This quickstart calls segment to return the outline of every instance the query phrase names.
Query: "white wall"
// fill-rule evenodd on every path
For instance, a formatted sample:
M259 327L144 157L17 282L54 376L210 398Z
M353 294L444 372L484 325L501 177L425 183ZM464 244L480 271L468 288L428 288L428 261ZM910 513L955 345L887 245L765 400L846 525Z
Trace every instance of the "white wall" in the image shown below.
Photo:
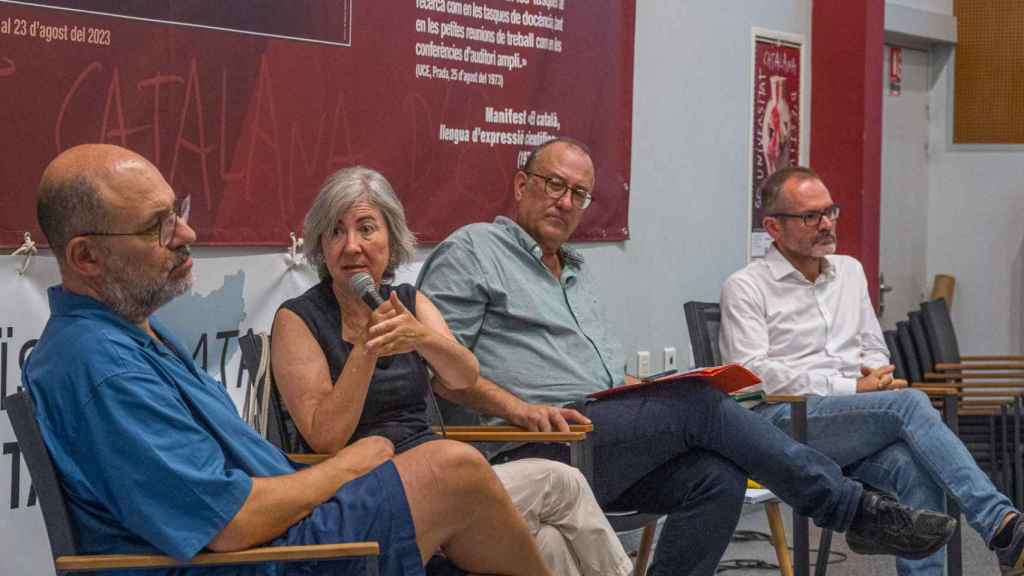
M583 246L583 252L602 283L600 288L614 325L618 325L631 370L635 368L635 350L651 350L653 370L661 369L661 350L666 346L677 346L679 366L688 366L688 340L682 306L686 300L718 301L720 285L729 274L745 264L748 233L751 61L751 27L757 27L804 35L810 41L810 2L805 0L745 1L695 0L637 0L630 228L631 240L620 244Z
M676 347L678 366L689 366L689 344L682 304L689 300L717 301L723 280L747 263L751 62L751 28L755 27L803 35L809 47L811 10L808 0L779 0L767 3L757 0L686 0L637 0L632 145L632 170L629 223L631 238L626 242L577 244L599 281L598 289L608 310L613 330L620 336L630 372L636 372L636 350L650 351L652 371L662 370L662 349ZM430 252L425 248L418 252L414 269Z
M1024 147L969 147L952 145L952 83L955 64L949 50L933 54L932 69L935 77L931 97L932 121L930 137L929 195L928 274L946 273L956 275L957 283L952 312L962 354L1024 353Z
M931 52L930 120L928 174L928 198L922 214L928 221L927 244L927 277L942 273L956 275L957 283L952 312L962 353L1024 353L1024 173L1024 147L953 146L952 141L952 93L955 64L954 49L938 47ZM949 15L953 14L953 0L887 0L888 3Z

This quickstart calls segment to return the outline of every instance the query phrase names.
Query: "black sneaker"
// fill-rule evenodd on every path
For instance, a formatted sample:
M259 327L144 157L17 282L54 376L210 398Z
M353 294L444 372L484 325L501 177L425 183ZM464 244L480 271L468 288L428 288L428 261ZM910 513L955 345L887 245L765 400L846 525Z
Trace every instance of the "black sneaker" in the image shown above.
M890 495L865 489L854 522L846 533L847 544L852 551L863 555L880 554L895 555L903 558L918 559L928 557L943 547L952 536L957 526L957 520L943 513L913 508L901 504Z
M1024 521L1018 520L1014 529L1011 542L1008 546L995 549L998 560L1001 573L1005 576L1017 575L1024 574Z
M447 558L436 553L428 562L424 568L427 576L465 576L468 574L457 566Z

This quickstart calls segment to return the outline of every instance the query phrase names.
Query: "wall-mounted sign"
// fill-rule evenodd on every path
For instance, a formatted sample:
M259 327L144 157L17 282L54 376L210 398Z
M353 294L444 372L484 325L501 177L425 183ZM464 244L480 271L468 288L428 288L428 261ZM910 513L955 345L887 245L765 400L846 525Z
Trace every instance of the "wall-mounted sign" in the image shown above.
M902 79L903 75L902 66L902 48L898 47L889 47L890 52L889 71L889 94L892 96L899 96L901 93Z

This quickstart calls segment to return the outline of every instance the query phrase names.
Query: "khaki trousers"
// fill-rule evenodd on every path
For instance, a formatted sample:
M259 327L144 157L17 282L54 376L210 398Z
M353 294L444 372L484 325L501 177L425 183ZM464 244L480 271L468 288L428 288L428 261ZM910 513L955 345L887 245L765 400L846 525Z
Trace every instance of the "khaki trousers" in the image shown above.
M577 469L553 460L529 458L492 467L530 528L547 563L554 573L563 576L628 576L632 571L632 563L597 503L587 481Z

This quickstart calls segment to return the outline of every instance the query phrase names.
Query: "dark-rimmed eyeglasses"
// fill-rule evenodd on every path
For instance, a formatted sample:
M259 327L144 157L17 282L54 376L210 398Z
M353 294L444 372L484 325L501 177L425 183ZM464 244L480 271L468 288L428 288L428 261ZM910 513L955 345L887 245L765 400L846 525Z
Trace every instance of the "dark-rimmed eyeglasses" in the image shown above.
M550 199L559 200L564 196L567 191L571 191L571 197L573 205L580 210L586 209L592 203L592 196L590 192L584 188L578 186L569 188L568 184L556 176L546 176L529 171L523 170L525 174L542 179L545 183L545 190L546 194Z
M177 209L162 216L157 222L143 230L132 232L89 232L78 234L78 236L102 236L107 237L130 236L147 236L157 238L161 247L165 247L171 243L179 222L187 225L190 213L190 195L179 201Z
M838 221L840 214L840 207L837 203L823 210L797 214L791 213L772 213L767 216L778 218L782 218L801 219L805 227L814 228L818 228L823 217L827 217L832 222Z

